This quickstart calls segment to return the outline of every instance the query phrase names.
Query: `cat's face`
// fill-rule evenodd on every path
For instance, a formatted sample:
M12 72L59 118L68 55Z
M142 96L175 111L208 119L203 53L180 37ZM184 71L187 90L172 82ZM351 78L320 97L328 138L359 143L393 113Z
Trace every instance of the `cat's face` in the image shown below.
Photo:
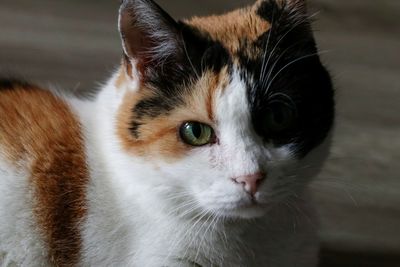
M147 173L149 177L140 177L140 183L148 183L155 191L147 194L160 194L167 202L172 200L182 207L183 213L191 207L221 216L250 218L263 215L270 206L286 201L288 196L299 194L321 165L328 152L328 145L325 141L333 122L334 108L332 87L329 75L321 64L302 1L297 0L279 1L259 1L252 7L220 16L194 19L176 23L150 0L134 0L122 3L120 18L120 27L126 55L124 67L116 80L116 87L128 87L117 115L117 135L122 149L128 158L132 158L132 166L139 159L144 162L142 176ZM132 179L138 176L132 173Z

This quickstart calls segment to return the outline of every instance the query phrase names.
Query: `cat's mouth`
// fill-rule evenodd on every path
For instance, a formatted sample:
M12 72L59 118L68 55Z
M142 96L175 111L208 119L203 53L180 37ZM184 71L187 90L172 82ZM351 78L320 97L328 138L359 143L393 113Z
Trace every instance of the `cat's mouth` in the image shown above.
M221 207L218 211L218 213L222 215L224 217L234 218L238 218L251 219L261 217L265 215L268 209L268 206L260 202L254 198L250 199L252 200L245 201L241 201L232 205Z
M225 209L223 212L225 217L239 218L250 219L261 217L266 214L266 210L259 204L251 204L247 205L244 205L236 207L238 208L232 209Z
M269 209L269 204L265 200L261 192L252 193L241 190L236 190L239 188L233 187L231 192L225 193L221 192L220 188L216 188L217 192L210 190L203 191L199 194L194 194L197 202L202 211L209 211L211 214L225 218L255 218L264 216Z

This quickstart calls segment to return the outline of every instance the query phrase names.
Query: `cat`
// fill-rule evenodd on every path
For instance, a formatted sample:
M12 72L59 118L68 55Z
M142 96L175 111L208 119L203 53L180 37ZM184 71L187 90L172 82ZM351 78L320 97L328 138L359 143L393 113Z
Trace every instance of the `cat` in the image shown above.
M329 153L334 119L334 92L330 75L321 62L311 28L305 0L258 0L251 6L220 15L176 21L152 0L123 0L119 12L119 30L121 35L123 56L120 66L106 85L92 98L79 98L64 92L53 92L23 81L2 79L0 85L0 266L225 266L308 267L317 266L319 245L317 234L318 224L307 186L319 172Z

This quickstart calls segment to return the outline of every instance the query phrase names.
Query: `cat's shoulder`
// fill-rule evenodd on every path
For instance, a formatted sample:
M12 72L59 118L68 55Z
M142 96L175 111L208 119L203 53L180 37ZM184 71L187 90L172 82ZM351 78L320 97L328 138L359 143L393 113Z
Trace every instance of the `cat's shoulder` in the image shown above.
M32 203L34 211L33 216L36 220L44 240L48 246L48 253L54 264L58 266L74 266L78 259L82 243L79 225L86 213L86 188L89 178L89 173L84 138L80 121L67 99L40 87L24 82L13 80L0 80L0 192L13 192L5 196L13 195L22 190L21 194L25 199L17 199L21 203ZM16 199L2 196L0 200L0 216L4 216L0 222L7 223L15 217L2 215L1 211L3 203L14 203ZM8 211L7 214L18 214L27 207L14 208L12 206L2 209ZM23 236L29 236L31 229L24 232L23 228L19 236L24 239L21 243L26 242ZM0 227L0 238L4 234L5 228ZM30 191L33 195L30 199L27 195ZM29 186L30 190L23 190Z
M31 157L38 158L40 153L50 154L61 147L67 150L72 147L82 146L82 139L81 126L79 120L65 99L48 90L24 81L9 79L0 79L0 151L6 154L8 158L14 161L24 159Z

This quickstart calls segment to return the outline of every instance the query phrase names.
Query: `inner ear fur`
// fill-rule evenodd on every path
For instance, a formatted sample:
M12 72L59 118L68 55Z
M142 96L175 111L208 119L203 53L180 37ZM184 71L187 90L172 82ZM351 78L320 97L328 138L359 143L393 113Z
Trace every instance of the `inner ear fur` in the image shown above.
M157 68L167 63L177 64L182 56L182 40L178 23L159 6L153 0L123 0L119 12L119 29L122 41L125 56L131 64L135 64L141 77L145 79L152 72Z

